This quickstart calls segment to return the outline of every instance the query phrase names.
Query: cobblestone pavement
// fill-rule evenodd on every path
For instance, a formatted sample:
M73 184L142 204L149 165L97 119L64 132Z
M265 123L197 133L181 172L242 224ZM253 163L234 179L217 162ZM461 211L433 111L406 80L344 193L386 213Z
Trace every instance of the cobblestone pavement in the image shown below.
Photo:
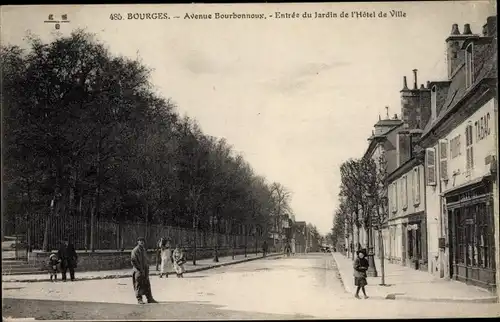
M136 304L130 279L115 279L52 283L48 282L30 283L12 282L3 285L3 315L17 318L30 317L41 319L179 319L187 320L206 319L263 319L338 318L344 319L363 318L467 317L500 316L499 304L471 303L440 303L436 305L422 302L376 299L358 300L346 292L340 280L333 257L329 254L309 254L292 257L277 257L254 261L188 274L183 278L170 277L164 280L154 275L151 280L154 296L161 303L141 305Z

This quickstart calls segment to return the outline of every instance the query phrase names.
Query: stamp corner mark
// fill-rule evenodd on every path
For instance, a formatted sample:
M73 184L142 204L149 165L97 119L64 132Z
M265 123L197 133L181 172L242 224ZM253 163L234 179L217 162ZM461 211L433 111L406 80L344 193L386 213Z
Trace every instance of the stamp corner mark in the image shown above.
M61 25L70 23L69 17L68 14L64 13L60 15L52 14L52 13L47 16L47 17L48 18L43 21L46 24L52 24L56 30L59 30L61 27ZM61 19L56 19L59 18Z

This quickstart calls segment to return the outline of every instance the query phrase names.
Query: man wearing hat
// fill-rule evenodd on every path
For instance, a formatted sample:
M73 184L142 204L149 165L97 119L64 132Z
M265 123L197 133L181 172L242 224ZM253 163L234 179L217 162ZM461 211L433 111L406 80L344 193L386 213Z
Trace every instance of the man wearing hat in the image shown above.
M61 246L58 251L57 257L59 258L61 264L62 276L62 280L66 282L66 275L68 270L69 270L71 282L75 280L75 269L77 265L78 257L74 245L70 243L68 238L65 238Z
M158 303L154 299L152 295L151 287L149 277L149 261L147 257L147 251L145 247L145 240L143 237L139 237L137 240L138 245L132 250L131 256L131 260L133 268L133 273L132 277L135 294L139 304L144 304L143 300L143 296L146 296L148 303Z

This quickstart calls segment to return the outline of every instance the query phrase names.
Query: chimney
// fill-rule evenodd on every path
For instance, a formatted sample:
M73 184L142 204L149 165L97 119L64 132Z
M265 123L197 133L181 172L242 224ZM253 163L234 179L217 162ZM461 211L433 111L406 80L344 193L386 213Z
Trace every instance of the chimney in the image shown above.
M497 21L496 16L491 16L487 18L487 36L492 36L496 33L497 25Z
M403 78L403 90L408 90L407 83L407 79L405 75Z
M452 26L451 35L460 35L460 32L458 28L458 24L453 24Z
M465 24L464 26L463 35L471 35L472 33L470 28L470 24Z
M413 70L414 76L414 88L415 90L418 89L417 80L417 69L415 69Z

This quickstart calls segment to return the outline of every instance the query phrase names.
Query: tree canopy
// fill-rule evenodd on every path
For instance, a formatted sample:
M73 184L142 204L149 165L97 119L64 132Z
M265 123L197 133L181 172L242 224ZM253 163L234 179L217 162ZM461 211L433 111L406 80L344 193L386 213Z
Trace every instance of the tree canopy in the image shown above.
M268 184L265 179L255 174L250 165L223 139L217 139L203 133L192 118L178 116L174 102L157 95L150 81L151 71L138 60L114 56L90 34L77 30L68 37L63 37L49 43L43 43L37 38L29 38L29 49L25 50L15 46L3 46L1 52L4 128L4 196L6 217L44 215L51 217L61 213L120 221L139 221L191 228L194 219L202 230L207 228L211 217L242 224L258 224L264 232L271 223L270 215L290 210L288 193L280 183Z

